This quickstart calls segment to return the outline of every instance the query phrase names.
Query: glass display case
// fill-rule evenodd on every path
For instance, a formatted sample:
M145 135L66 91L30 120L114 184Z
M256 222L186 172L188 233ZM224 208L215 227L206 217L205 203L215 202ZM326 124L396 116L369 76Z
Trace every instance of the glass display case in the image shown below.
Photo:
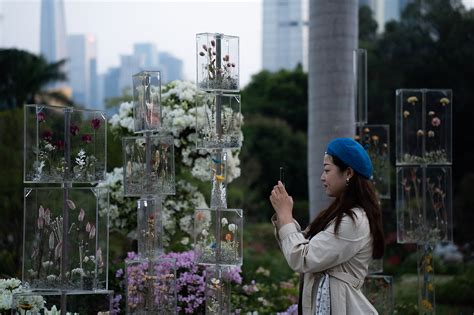
M206 300L206 309L205 314L210 315L230 314L230 282L224 277L225 267L217 266L207 267L206 280L206 290L205 294Z
M362 291L372 305L375 307L379 314L393 314L394 307L393 286L393 279L391 276L381 275L368 275L365 279Z
M355 139L357 141L365 148L373 164L373 174L372 181L377 191L379 198L384 199L390 199L390 193L391 176L390 172L391 170L390 155L390 140L389 138L390 134L389 125L365 125L357 128Z
M241 209L196 209L194 217L194 241L196 254L198 263L202 264L235 265L242 265L243 261L242 241L243 225L243 213Z
M243 120L241 113L240 95L220 94L204 94L197 104L196 115L197 141L196 146L203 149L222 148L237 148L241 146L241 128Z
M398 242L403 243L412 243L425 242L434 243L440 241L452 241L452 207L451 168L437 166L417 167L414 166L410 167L397 167L397 224Z
M196 80L198 88L202 90L209 91L238 92L240 90L239 81L239 37L226 35L218 33L200 33L196 35L196 71L197 75Z
M97 188L72 188L43 187L39 188L25 188L24 199L23 281L28 282L31 288L36 289L74 290L79 291L107 289L108 255L108 222L107 211L99 208L99 200L102 194L106 194L106 190Z
M397 148L396 157L397 165L424 164L437 164L450 165L452 162L452 90L410 89L400 89L396 91L396 108Z
M37 105L25 105L24 110L24 183L61 183L65 182L82 183L95 183L105 179L106 165L106 146L107 120L104 112L91 110L77 109L72 107Z
M123 143L124 179L124 196L136 196L162 194L175 194L174 151L174 139L170 136L157 134L155 135L146 134L145 136L131 137L126 137L122 138Z
M161 127L162 116L161 107L161 76L159 71L143 71L134 75L133 76L133 106L134 130L136 133L140 133L154 131L159 131Z
M163 253L163 246L162 237L163 233L162 218L162 208L163 206L161 196L152 197L154 196L146 196L148 197L143 197L138 200L137 218L138 230L138 252L139 256L144 258L146 257L151 258L156 257Z
M152 314L177 314L177 294L176 271L176 260L167 258L158 257L158 258L142 260L126 260L127 301L127 314L141 315Z

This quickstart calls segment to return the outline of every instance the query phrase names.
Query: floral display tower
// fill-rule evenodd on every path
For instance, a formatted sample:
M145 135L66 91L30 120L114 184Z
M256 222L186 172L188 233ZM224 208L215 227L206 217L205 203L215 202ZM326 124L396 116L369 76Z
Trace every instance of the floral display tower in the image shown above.
M111 294L108 290L108 224L107 209L100 209L99 198L106 198L107 190L92 186L104 180L106 168L107 123L105 113L101 111L80 109L71 107L38 105L25 105L24 112L24 182L30 185L24 189L23 263L22 268L23 280L30 288L32 292L24 292L13 298L24 307L29 296L60 296L60 304L61 314L66 314L68 296L86 294ZM100 311L109 311L108 307Z
M162 223L163 195L175 194L174 149L174 139L162 127L161 94L161 82L160 71L143 71L133 76L133 114L135 137L122 137L124 170L124 196L141 197L137 202L137 228L138 254L136 258L126 261L127 285L127 314L175 314L177 309L176 272L175 260L162 258L163 251L163 228Z
M356 128L356 133L355 140L359 142L365 149L370 157L373 165L373 173L372 180L381 203L389 201L390 197L390 140L389 125L379 124L368 124L367 69L367 51L363 49L355 49L353 53L354 87L354 103ZM392 314L393 310L393 276L383 275L383 259L372 260L369 266L369 274L366 278L363 288L364 293L380 314Z
M424 89L398 89L396 93L396 114L397 142L396 146L397 184L397 238L399 243L416 243L418 247L418 263L419 303L420 314L435 314L435 300L433 258L433 249L437 242L452 242L452 189L451 185L452 147L452 91L447 89L438 90Z
M203 120L196 119L197 137L196 141L198 150L208 150L211 154L209 174L212 187L210 209L196 209L194 219L194 242L197 259L200 264L208 265L206 279L206 314L230 314L230 286L223 276L227 272L229 267L242 265L243 259L242 248L243 214L242 209L227 208L226 182L227 156L228 150L240 148L241 144L240 126L241 122L239 86L239 38L218 33L201 33L196 35L196 41L197 75L196 84L203 93L202 104L197 104L199 111L196 116L204 116Z

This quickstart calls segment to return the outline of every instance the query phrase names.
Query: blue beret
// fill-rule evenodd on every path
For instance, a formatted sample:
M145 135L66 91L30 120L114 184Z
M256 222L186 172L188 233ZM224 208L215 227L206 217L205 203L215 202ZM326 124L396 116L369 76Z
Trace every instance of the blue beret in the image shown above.
M372 178L372 173L373 169L371 160L366 151L361 144L354 140L350 138L336 138L329 143L327 149L327 154L334 156L338 158L347 165L349 166L357 173L368 179Z

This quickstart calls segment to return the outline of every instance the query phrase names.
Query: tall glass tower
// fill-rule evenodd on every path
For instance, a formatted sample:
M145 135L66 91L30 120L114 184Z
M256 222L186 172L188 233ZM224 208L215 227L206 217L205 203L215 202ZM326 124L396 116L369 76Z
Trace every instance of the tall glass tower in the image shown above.
M65 22L64 5L63 0L42 0L41 5L41 19L40 50L41 54L50 62L55 62L68 57L67 50L66 25Z

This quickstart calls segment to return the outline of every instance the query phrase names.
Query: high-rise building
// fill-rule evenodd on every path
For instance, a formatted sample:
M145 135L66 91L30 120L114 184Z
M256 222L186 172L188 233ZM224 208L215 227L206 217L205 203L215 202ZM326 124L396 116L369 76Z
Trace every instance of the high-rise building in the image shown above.
M120 92L119 85L120 70L119 66L114 68L109 68L105 75L104 74L103 83L103 90L102 97L104 101L107 99L120 96L121 90Z
M276 71L282 69L293 69L299 64L303 64L303 69L307 70L308 56L308 44L309 0L263 0L263 23L262 46L262 67L267 70L272 71Z
M141 70L139 66L139 62L137 57L133 55L120 55L120 72L118 82L119 95L123 94L124 89L128 89L132 87L132 76Z
M398 21L400 20L401 13L410 0L359 0L359 6L365 5L371 8L373 16L376 21L378 26L377 32L382 33L384 32L386 23L393 20Z
M168 83L175 80L182 80L183 76L183 62L181 59L177 58L169 53L165 52L160 52L158 59L160 60L159 69L161 72L162 83Z
M158 59L157 51L155 45L151 43L138 43L134 45L134 51L133 55L136 59L137 62L140 69L145 70L157 70L158 64L159 64Z
M98 109L99 106L97 96L97 86L98 82L97 77L97 45L95 37L92 35L81 35L72 35L68 36L69 66L69 80L72 92L73 101L78 104L83 105L89 108L93 108Z
M41 0L41 22L40 45L40 53L50 62L55 62L67 58L66 27L65 21L64 6L63 0Z

